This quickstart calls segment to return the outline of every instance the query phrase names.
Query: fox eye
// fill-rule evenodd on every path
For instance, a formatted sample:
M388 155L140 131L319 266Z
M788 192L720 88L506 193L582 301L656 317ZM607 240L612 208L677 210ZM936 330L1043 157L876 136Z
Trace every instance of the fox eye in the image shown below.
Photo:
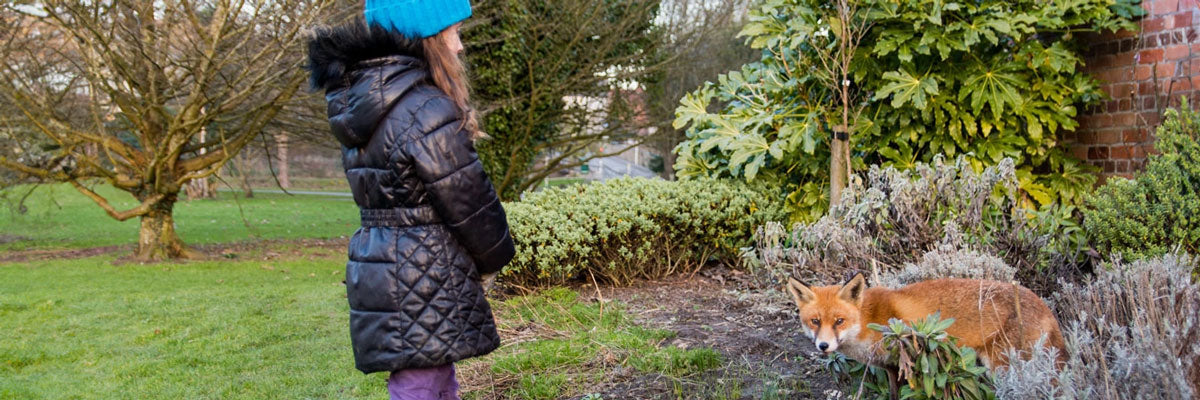
M811 321L813 325L820 325L820 320L816 318L815 318L811 320Z
M844 321L844 319L840 318L836 319L836 320L834 325L836 326L841 325Z

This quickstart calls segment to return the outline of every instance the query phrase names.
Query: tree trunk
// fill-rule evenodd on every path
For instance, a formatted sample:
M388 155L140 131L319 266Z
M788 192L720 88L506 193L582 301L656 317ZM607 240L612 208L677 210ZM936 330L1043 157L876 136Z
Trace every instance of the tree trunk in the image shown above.
M250 180L249 171L249 155L247 151L241 151L232 161L233 166L237 173L237 177L240 185L244 193L244 198L253 198L254 194Z
M841 198L842 191L847 186L848 174L847 168L848 162L848 140L845 139L847 134L839 129L835 128L834 136L831 145L830 186L830 206L832 207L838 204Z
M185 190L189 201L191 200L203 198L210 198L214 197L215 193L212 188L211 181L207 178L201 178L199 179L195 179L187 183ZM199 142L203 143L206 139L206 128L201 128L199 135ZM199 152L200 157L207 154L207 149L202 148Z
M279 165L277 175L279 186L284 189L288 189L291 188L289 174L288 151L288 137L285 133L276 135L277 153Z
M153 261L169 259L196 258L198 254L186 246L178 236L176 232L173 217L173 207L176 199L172 198L163 200L154 206L151 211L141 217L141 225L139 233L138 245L135 254L136 259L144 261Z

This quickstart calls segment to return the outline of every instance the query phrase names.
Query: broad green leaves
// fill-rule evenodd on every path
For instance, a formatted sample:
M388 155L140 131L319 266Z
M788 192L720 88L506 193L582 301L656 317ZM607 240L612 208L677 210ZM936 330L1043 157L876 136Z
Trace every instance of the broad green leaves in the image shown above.
M915 77L907 71L903 70L899 72L887 72L883 74L883 79L888 82L876 93L875 100L883 99L894 95L890 106L898 108L911 102L914 107L922 110L927 104L927 96L936 96L938 92L938 84L934 77L930 76Z
M860 170L873 163L903 167L930 161L936 154L963 155L978 169L1009 156L1017 161L1022 189L1035 206L1056 202L1076 203L1093 182L1089 167L1061 150L1060 134L1076 129L1075 115L1079 107L1097 102L1104 96L1095 80L1080 71L1081 61L1071 32L1135 28L1129 17L1139 15L1135 0L1069 0L1050 2L1030 0L987 0L964 2L937 0L851 0L860 10L854 17L868 20L870 28L854 57L852 91L867 106L850 127L854 169ZM831 126L840 125L841 116L816 49L836 45L839 20L827 2L816 0L765 0L741 32L751 46L762 50L762 58L703 87L681 101L674 126L686 128L688 140L677 147L679 176L722 176L764 181L786 188L794 219L807 219L827 205L817 199L827 185ZM721 109L709 112L715 102Z

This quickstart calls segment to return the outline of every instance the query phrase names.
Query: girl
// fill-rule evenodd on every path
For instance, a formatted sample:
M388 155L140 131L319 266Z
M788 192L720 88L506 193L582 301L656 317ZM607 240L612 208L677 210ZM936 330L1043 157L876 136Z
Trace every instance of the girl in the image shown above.
M515 255L504 210L477 157L471 139L480 136L458 53L463 49L457 28L472 13L467 0L366 0L365 20L334 28L318 28L308 45L311 84L325 90L332 133L342 145L344 169L361 213L362 227L351 237L346 275L347 297L350 304L350 329L356 367L365 373L391 371L387 386L393 400L458 399L453 362L489 353L501 343L481 283L481 276L496 273Z

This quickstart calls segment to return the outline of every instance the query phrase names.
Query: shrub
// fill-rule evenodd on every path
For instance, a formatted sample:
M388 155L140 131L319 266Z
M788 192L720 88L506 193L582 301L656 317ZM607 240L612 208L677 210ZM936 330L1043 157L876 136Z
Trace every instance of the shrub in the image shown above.
M1055 307L1063 328L1069 359L1062 371L1052 368L1053 355L1044 350L1027 361L1013 362L1009 369L998 375L997 389L1004 399L1043 398L1156 399L1188 399L1200 393L1200 286L1189 275L1197 259L1176 255L1167 256L1124 264L1118 263L1098 272L1094 278L1081 285L1066 283L1055 297Z
M931 165L919 164L908 171L874 167L867 174L867 187L856 189L827 215L812 223L795 225L789 233L780 224L768 224L757 231L755 248L745 250L744 256L751 269L768 282L778 282L788 274L824 281L838 280L846 270L868 271L875 281L891 285L939 276L1011 279L1020 271L1045 269L1051 262L1072 262L1075 257L1055 258L1054 253L1074 253L1073 240L1049 239L1075 224L1057 219L1062 214L1048 209L1038 214L1018 207L1016 170L1010 159L976 173L964 157L948 164L937 156Z
M987 279L1008 282L1013 280L1016 270L1001 259L992 255L974 250L952 242L954 238L960 237L956 233L951 223L947 228L947 241L922 256L918 263L906 263L903 269L883 275L878 279L877 285L896 289L909 284L931 279L950 278Z
M871 323L869 327L882 333L881 346L887 357L885 365L895 365L899 382L898 393L901 399L990 399L995 397L992 379L986 367L978 365L976 352L971 347L957 347L957 339L944 332L953 323L953 319L940 320L940 316L935 313L920 321L915 321L910 325L894 319L886 326ZM889 376L884 368L871 366L836 354L828 360L828 366L850 393L856 393L859 398L889 399L890 395Z
M1158 128L1155 148L1161 153L1150 157L1144 170L1133 179L1113 178L1088 199L1088 206L1085 210L1085 228L1101 250L1131 259L1164 254L1178 245L1194 255L1200 248L1200 173L1200 112L1193 111L1185 101L1180 108L1166 111L1163 124Z
M507 282L522 285L554 285L579 277L624 284L636 279L653 279L677 272L692 271L710 259L729 260L736 257L737 249L748 244L753 227L785 217L782 209L770 194L737 182L706 180L675 182L652 179L615 179L600 183L545 190L528 194L522 201L506 204L510 225L518 252L513 262L502 271L501 276Z
M681 99L674 126L687 129L687 139L676 148L679 157L675 164L679 176L725 176L767 181L785 189L790 209L798 220L818 219L827 205L832 128L844 122L836 92L846 89L862 112L851 112L850 128L854 170L881 163L908 169L917 162L932 162L935 155L967 155L975 166L999 164L1006 156L1014 158L1020 186L1039 206L1056 202L1075 204L1094 182L1090 167L1069 155L1061 144L1061 135L1076 129L1076 109L1099 102L1104 96L1097 81L1083 70L1078 33L1137 28L1132 18L1144 13L1134 0L1083 0L1063 2L996 0L953 2L918 0L851 0L857 11L851 18L840 18L827 0L767 0L749 12L748 23L741 34L762 54L760 59L728 73ZM868 26L850 66L851 80L829 76L823 53L853 39L837 37L843 25Z

